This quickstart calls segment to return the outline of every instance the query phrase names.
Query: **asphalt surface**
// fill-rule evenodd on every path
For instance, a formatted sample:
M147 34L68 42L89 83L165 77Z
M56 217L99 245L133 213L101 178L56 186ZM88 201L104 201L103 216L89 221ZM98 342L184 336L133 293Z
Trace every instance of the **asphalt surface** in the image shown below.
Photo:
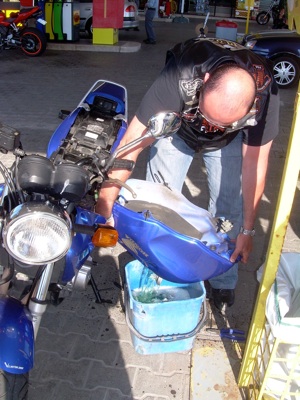
M228 341L222 341L205 334L204 330L197 335L192 351L151 355L139 355L134 351L124 315L124 297L121 288L124 281L124 266L133 259L118 245L112 254L94 255L98 263L92 271L103 298L112 302L96 305L91 287L85 292L75 292L57 307L49 306L42 321L36 344L35 366L31 373L30 400L139 400L165 400L170 399L195 400L244 399L243 394L236 385L243 348L242 344L237 346ZM173 23L166 21L155 21L157 45L139 45L138 51L131 52L109 51L63 51L52 45L40 58L28 58L18 50L4 51L0 56L1 121L21 131L23 146L28 153L45 153L48 141L60 121L57 117L60 109L73 109L96 79L105 79L118 82L128 87L129 116L131 120L142 97L164 65L166 51L176 43L195 36L196 25L204 21L203 17L192 18L186 23ZM222 314L208 304L208 324L220 328L226 326L247 330L249 326L257 288L256 271L264 261L273 219L291 125L296 88L281 91L280 134L274 143L271 153L267 184L258 217L255 247L248 264L241 265L235 305ZM195 203L205 208L207 203L207 192L205 176L200 157L196 157L187 178L184 193ZM299 251L300 224L299 217L299 184L283 251ZM140 44L145 37L143 21L139 31L119 31L119 40L123 43L131 42ZM133 177L144 179L146 151L140 157ZM215 36L215 19L210 19L208 36ZM245 30L245 21L239 21L238 33L243 34ZM250 22L249 32L259 30L256 23ZM12 159L9 154L0 158L8 165Z

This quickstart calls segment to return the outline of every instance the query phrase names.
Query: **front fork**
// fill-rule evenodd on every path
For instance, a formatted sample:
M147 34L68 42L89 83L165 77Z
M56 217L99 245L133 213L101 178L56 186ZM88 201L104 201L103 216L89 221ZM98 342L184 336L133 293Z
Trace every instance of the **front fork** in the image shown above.
M34 330L34 337L36 338L39 328L42 316L46 310L47 306L47 295L53 271L54 263L50 263L45 266L41 275L38 279L38 282L34 282L33 287L33 291L31 294L28 306L30 312L32 317L32 322Z

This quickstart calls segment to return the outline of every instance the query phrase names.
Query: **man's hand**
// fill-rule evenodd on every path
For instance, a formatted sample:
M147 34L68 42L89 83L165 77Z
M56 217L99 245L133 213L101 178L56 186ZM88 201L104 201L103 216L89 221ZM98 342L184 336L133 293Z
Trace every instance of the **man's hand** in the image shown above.
M107 217L105 224L109 226L114 227L115 225L115 223L113 215L111 215L108 219Z
M241 262L246 263L252 250L253 246L253 237L249 235L240 234L237 236L235 249L230 258L230 262L235 262L238 256L241 256Z

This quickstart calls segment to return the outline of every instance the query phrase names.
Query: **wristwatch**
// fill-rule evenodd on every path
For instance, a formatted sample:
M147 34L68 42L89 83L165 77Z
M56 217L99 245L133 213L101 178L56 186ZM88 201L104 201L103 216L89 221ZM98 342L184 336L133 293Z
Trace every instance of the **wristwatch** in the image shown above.
M254 236L255 234L255 229L250 230L244 229L242 226L240 229L240 233L245 235L248 236L246 235L250 236Z

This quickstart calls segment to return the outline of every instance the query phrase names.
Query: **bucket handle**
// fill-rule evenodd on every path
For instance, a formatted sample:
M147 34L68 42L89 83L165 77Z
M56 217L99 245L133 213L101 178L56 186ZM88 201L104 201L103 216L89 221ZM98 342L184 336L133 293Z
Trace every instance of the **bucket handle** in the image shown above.
M170 335L163 335L155 336L151 337L143 335L133 326L130 320L126 306L125 311L126 322L129 328L139 339L150 342L163 342L183 340L192 337L196 335L204 325L206 321L207 311L205 298L202 304L203 309L203 313L202 317L199 321L195 328L191 331L186 333ZM124 291L124 296L125 304L128 303L127 292L126 287Z

